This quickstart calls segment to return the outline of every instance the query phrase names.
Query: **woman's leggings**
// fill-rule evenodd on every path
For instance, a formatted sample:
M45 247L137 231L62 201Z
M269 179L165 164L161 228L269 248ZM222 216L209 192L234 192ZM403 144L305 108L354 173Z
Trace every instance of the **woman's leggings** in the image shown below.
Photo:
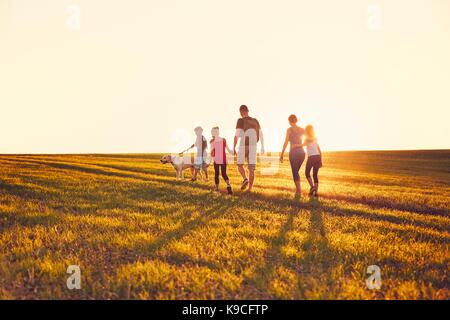
M220 171L221 171L223 179L226 181L230 180L229 179L226 172L227 170L227 164L218 164L214 163L215 180L215 184L218 185L219 183L219 179Z
M307 178L311 178L311 174L310 173L311 169L313 169L313 177L315 184L319 183L318 177L318 173L319 169L321 166L321 156L319 155L315 155L311 156L308 156L308 157L306 165L305 174Z
M291 150L290 149L289 157L293 178L295 182L300 180L299 171L303 162L304 162L305 157L305 153L303 149L304 148L296 148Z

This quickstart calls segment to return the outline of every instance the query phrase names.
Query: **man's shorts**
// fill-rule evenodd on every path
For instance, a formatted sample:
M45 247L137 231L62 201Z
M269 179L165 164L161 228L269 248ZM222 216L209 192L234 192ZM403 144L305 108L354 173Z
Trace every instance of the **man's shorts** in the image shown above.
M237 164L240 165L244 165L247 160L249 170L250 169L255 169L256 167L256 159L257 149L256 145L254 146L239 146L239 148L237 154Z

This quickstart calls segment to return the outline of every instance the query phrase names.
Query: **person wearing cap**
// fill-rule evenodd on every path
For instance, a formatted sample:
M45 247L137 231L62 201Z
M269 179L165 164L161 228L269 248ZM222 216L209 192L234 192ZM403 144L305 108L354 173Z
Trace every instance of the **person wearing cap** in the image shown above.
M256 166L257 143L261 140L261 154L264 154L264 141L261 127L258 120L249 116L249 108L245 105L241 105L239 109L241 117L237 122L236 127L236 133L234 139L234 154L237 155L237 162L238 170L243 179L241 186L241 190L245 190L248 186L248 191L251 193L254 181L254 173ZM248 179L244 166L246 160L248 164ZM236 153L236 147L239 140L239 147Z

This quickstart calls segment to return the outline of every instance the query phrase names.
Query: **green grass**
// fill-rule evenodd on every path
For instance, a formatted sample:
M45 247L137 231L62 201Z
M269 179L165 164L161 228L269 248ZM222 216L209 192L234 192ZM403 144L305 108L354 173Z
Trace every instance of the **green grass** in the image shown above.
M20 155L0 156L0 299L291 299L449 299L450 187L450 151L394 152L343 152L326 154L320 174L322 195L319 200L309 200L306 195L299 201L293 199L293 185L288 164L283 164L275 175L258 175L254 194L246 195L237 190L241 180L234 165L230 165L229 170L236 195L214 194L212 182L176 181L173 169L158 162L160 155L80 155L54 156L44 155L24 156ZM66 268L72 264L80 265L82 273L82 289L70 291L66 287ZM381 269L382 286L380 290L367 290L365 282L368 265L378 265Z

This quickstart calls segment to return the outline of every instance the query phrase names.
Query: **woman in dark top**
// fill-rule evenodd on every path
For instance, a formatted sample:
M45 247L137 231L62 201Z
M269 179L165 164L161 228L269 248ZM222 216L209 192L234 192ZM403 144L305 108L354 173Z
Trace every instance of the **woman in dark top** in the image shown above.
M280 157L280 162L283 162L284 153L287 147L288 143L290 143L289 159L292 171L294 181L296 188L296 197L300 197L301 193L301 188L299 171L301 166L305 159L305 154L304 150L302 146L303 141L303 137L305 130L297 125L297 117L294 115L290 115L288 119L290 126L287 130L286 135L285 141L283 147Z

